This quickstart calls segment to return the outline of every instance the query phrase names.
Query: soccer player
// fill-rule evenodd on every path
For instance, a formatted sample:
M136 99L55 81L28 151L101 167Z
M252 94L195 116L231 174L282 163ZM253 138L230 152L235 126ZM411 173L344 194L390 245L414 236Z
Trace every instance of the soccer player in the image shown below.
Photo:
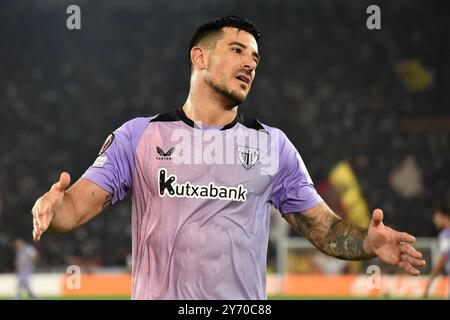
M17 285L16 298L19 299L27 295L31 298L36 298L35 294L31 291L30 282L33 270L36 262L38 258L38 254L33 245L27 244L24 240L20 239L16 239L13 243L14 247L16 251L16 258L15 265L16 269Z
M428 298L430 287L433 281L441 272L445 267L446 274L450 276L450 207L442 206L435 211L433 215L433 222L440 231L438 238L440 257L438 261L433 268L430 277L429 281L426 286L424 294L424 298ZM450 298L450 289L449 294L448 298Z
M369 229L360 228L343 221L329 208L316 191L301 156L282 131L243 116L238 110L250 91L260 59L257 43L261 35L255 24L246 19L229 16L208 21L199 27L191 40L189 59L191 66L190 88L186 103L178 110L146 118L137 118L125 123L107 138L98 157L81 178L69 190L70 176L65 171L47 193L37 200L32 210L34 222L34 238L37 242L48 227L61 231L71 230L85 223L110 206L123 198L130 189L133 193L132 216L132 299L266 299L266 259L271 205L277 207L287 221L323 252L341 259L355 260L368 259L376 256L403 269L414 276L421 272L416 268L424 265L421 254L410 245L416 240L412 235L395 231L383 224L383 211L375 209Z

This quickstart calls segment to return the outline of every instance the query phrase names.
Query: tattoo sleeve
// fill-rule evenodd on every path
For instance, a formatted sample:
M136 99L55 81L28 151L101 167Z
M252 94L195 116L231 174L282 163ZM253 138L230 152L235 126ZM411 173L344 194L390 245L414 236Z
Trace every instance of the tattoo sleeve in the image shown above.
M314 208L301 213L296 213L289 216L293 216L286 219L296 230L302 234L316 247L324 253L344 260L361 260L371 258L375 256L364 242L367 237L368 229L356 226L344 221L339 217L324 203Z

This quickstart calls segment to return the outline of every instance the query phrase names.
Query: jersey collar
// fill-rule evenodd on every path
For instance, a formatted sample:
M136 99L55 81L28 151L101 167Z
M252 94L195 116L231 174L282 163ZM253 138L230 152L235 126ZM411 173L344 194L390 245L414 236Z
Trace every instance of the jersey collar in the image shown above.
M175 113L178 119L182 121L186 124L196 129L201 129L194 121L187 117L182 108L181 108L174 112ZM237 114L233 121L227 124L220 129L221 130L225 130L229 129L233 127L239 122L238 120L242 118L242 116L238 111Z

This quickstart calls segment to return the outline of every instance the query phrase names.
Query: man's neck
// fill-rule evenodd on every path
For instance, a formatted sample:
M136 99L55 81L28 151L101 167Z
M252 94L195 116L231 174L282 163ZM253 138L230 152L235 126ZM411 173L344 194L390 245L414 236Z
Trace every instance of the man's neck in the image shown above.
M202 102L202 105L197 104L193 104L186 102L183 108L185 115L190 119L197 123L201 123L202 125L213 126L222 126L226 125L234 120L237 114L237 106L231 109L220 108L220 106L208 104L208 102Z
M187 117L197 123L201 123L202 125L213 126L223 126L228 124L234 120L237 114L238 106L230 106L225 99L209 88L207 88L203 83L200 87L196 86L191 83L191 89L188 97L182 108Z

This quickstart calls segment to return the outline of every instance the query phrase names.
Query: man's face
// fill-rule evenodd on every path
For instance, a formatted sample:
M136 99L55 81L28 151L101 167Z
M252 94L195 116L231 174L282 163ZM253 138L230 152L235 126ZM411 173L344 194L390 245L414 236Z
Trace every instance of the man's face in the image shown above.
M13 245L15 249L15 250L19 250L24 244L25 243L21 240L14 240Z
M433 222L438 230L444 228L444 224L445 216L442 212L438 211L436 211L433 216Z
M227 27L222 29L223 33L217 42L215 47L209 51L209 56L208 63L204 71L206 84L210 86L217 92L230 101L233 106L240 104L245 100L249 92L255 76L255 70L259 60L258 47L255 38L249 33L245 31Z

